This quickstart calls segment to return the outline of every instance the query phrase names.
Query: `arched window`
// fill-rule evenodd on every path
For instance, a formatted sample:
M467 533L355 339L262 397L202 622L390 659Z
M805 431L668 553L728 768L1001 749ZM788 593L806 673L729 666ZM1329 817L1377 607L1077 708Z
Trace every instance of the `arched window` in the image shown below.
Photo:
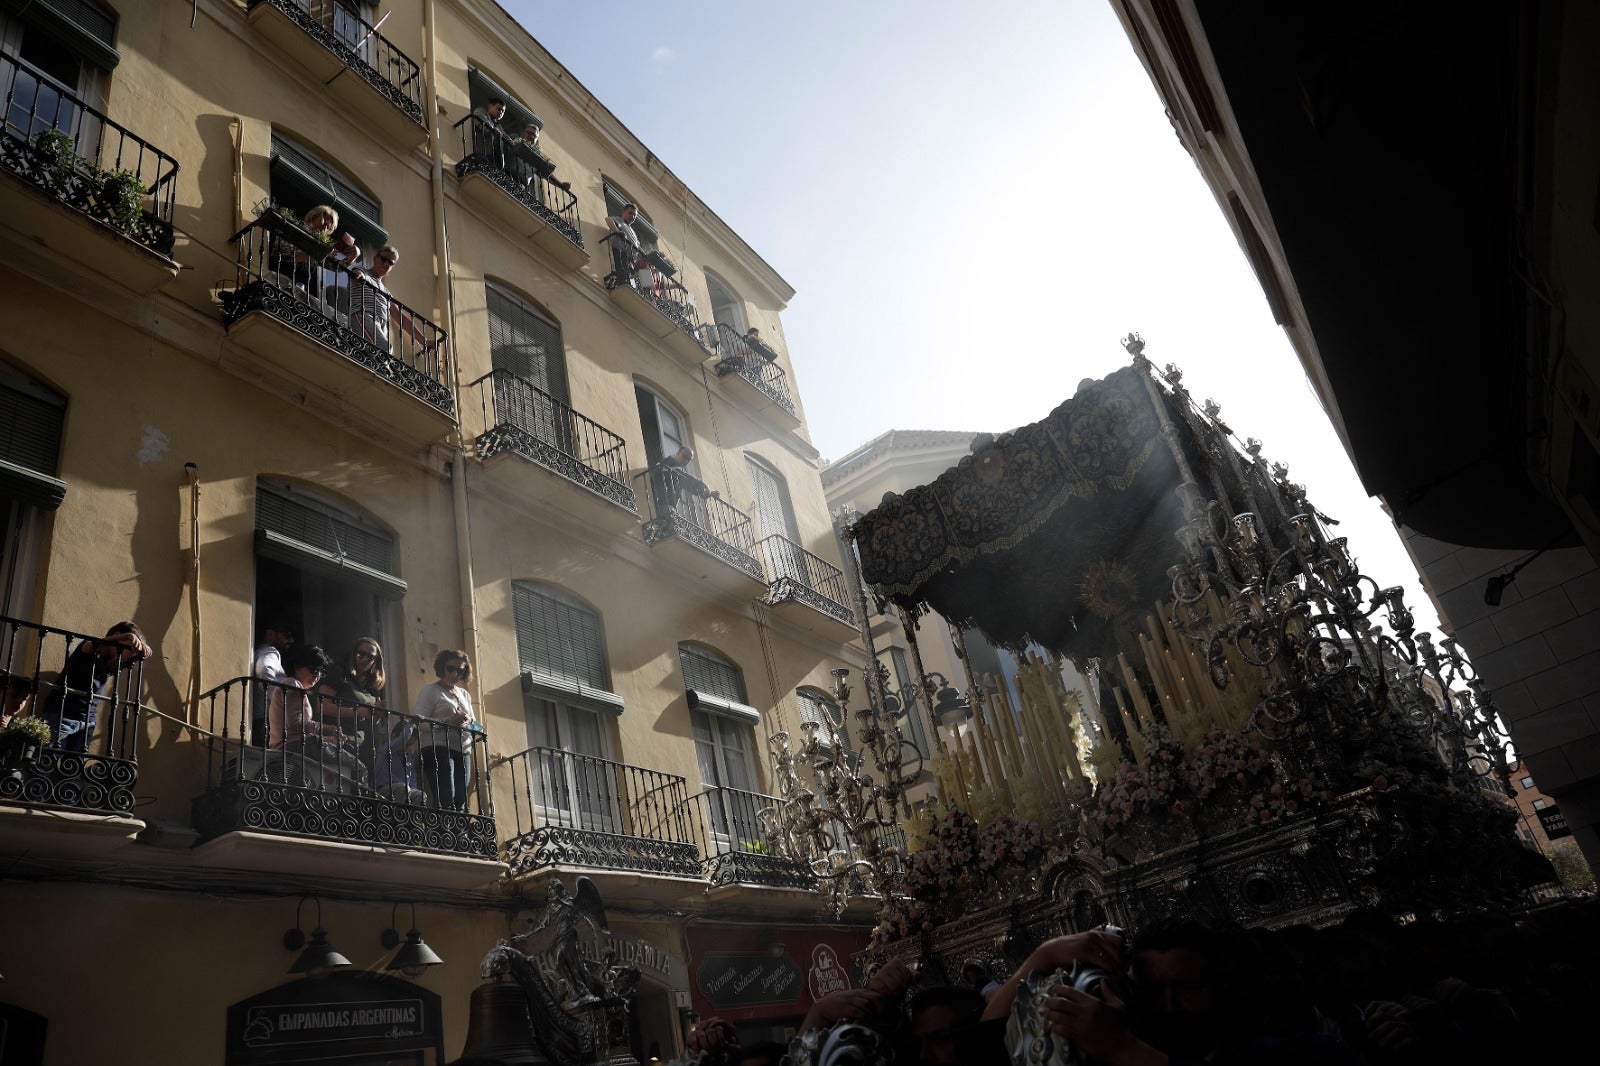
M758 792L755 764L755 724L761 719L758 711L747 704L743 675L737 665L713 649L697 644L679 643L680 665L689 699L691 723L702 784L727 800L722 791L730 789L745 793ZM743 835L756 831L754 826L743 825L738 812L746 805L738 802L719 802L711 804L715 832L725 835L732 833Z
M367 257L388 243L388 234L381 224L382 210L378 199L314 150L278 130L273 130L271 145L270 194L274 205L287 207L299 217L318 204L331 205L339 214L339 230L350 232Z
M729 285L707 269L705 276L715 322L721 325L725 325L742 337L747 328L742 301Z
M42 512L59 507L67 488L57 477L67 399L22 372L0 362L0 462L0 517L5 523L0 532L0 614L23 619L32 617L32 594L43 540Z
M642 205L633 197L606 177L602 176L602 186L606 203L607 216L619 216L624 206L629 203L634 203L636 210L636 218L632 225L642 250L647 252L655 249L659 242L659 233L647 215Z
M606 760L609 750L609 727L603 716L620 712L624 702L612 692L600 614L582 600L560 588L542 583L518 581L513 583L513 610L522 680L528 747L540 750L529 761L530 790L545 819L597 831L616 831L620 813L617 793Z
M497 374L497 408L538 439L570 451L570 422L563 408L570 403L563 341L560 325L527 300L491 282L485 287L492 365ZM538 392L516 385L521 382ZM516 382L503 382L507 375Z
M333 495L299 483L271 478L259 478L255 498L255 635L259 638L267 628L293 631L298 643L321 645L341 667L360 638L374 637L384 649L390 677L403 677L403 648L397 639L396 604L408 589L397 573L399 556L395 535L370 515ZM265 737L265 702L253 709L255 736Z
M654 468L665 458L692 444L688 419L681 409L650 386L636 382L635 391L648 465ZM686 469L695 474L699 465L692 460Z

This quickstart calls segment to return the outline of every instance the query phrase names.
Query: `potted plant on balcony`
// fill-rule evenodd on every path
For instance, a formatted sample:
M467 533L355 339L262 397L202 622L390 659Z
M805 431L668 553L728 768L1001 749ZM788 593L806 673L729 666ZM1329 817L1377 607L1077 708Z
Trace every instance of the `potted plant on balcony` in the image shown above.
M50 727L44 720L30 715L14 717L0 730L0 761L13 773L19 772L23 766L32 766L36 761L42 748L50 743L52 734Z
M122 232L132 234L143 217L142 201L147 192L136 173L120 170L115 172L101 171L102 206L110 223Z
M321 236L306 229L299 217L287 206L266 201L258 205L257 224L306 254L318 260L327 255L332 241L332 234Z
M65 182L83 165L89 162L77 153L74 140L66 131L53 128L41 131L34 138L33 145L35 153L48 167L57 183Z
M674 262L663 252L658 249L653 249L645 253L645 257L665 276L672 277L676 275L677 268Z

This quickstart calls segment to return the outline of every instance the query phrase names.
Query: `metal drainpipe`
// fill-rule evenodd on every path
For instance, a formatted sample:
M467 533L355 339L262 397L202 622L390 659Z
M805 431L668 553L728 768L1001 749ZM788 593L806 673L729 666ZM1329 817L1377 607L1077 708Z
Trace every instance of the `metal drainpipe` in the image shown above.
M436 269L435 305L443 309L452 339L456 336L452 288L449 281L449 251L445 212L444 168L437 88L437 41L436 0L424 0L423 13L426 29L426 110L429 130ZM458 421L452 440L451 477L461 605L463 650L474 663L479 660L475 597L466 488L466 464L463 435ZM453 390L458 402L458 420L462 396L459 351L452 349L450 361ZM476 704L481 707L482 691L480 687L475 694ZM474 670L472 685L482 676Z

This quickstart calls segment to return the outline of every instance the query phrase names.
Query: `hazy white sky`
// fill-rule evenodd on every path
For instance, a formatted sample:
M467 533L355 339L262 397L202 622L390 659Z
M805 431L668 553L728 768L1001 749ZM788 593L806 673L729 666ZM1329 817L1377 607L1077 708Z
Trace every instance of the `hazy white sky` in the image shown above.
M1101 376L1128 362L1117 338L1136 329L1156 363L1177 362L1195 399L1215 397L1236 434L1263 439L1267 456L1286 462L1320 509L1338 519L1364 569L1382 584L1405 584L1421 625L1438 624L1390 522L1361 488L1213 197L1180 143L1107 0L804 0L695 0L593 4L502 0L530 31L798 291L782 321L814 441L832 459L889 428L1001 431L1036 420L1073 393L1081 379ZM671 240L673 223L654 218Z

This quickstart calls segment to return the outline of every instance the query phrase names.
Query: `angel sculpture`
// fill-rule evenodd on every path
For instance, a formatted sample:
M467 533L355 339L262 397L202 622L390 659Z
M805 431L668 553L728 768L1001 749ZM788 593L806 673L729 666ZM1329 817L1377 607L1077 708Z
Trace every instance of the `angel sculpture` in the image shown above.
M598 959L591 958L591 947L609 929L598 889L587 877L579 876L573 893L556 877L547 882L545 907L528 931L500 943L483 961L484 976L514 980L527 996L534 1042L551 1062L577 1066L592 1061L597 1052L625 1037L628 1001L641 976L636 968L619 964L613 950Z

